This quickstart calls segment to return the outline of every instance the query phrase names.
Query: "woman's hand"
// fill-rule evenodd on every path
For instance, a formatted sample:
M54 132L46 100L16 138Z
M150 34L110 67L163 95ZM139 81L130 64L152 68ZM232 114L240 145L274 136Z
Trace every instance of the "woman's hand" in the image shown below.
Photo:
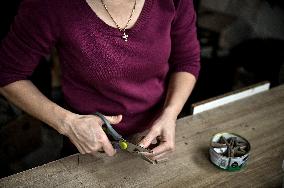
M152 149L153 153L149 154L144 154L146 155L154 160L158 160L161 159L167 154L174 151L175 147L175 133L176 121L177 117L168 112L163 112L154 122L149 132L139 144L141 146L145 148L148 148L151 144L151 143L157 139L160 142L158 146Z
M81 154L94 154L98 151L104 150L108 156L113 156L116 152L102 128L103 122L98 116L92 115L81 115L75 114L64 124L65 130L63 134L69 137L71 141L77 148ZM122 114L117 116L104 116L111 124L118 124L122 119Z
M149 156L148 154L146 155L150 157L155 160L158 160L168 153L174 151L175 147L175 131L177 116L181 111L189 96L194 86L196 81L196 77L192 74L187 72L176 72L171 75L168 87L166 99L164 105L164 110L160 116L156 120L153 124L151 129L144 139L140 142L140 146L144 146L146 149L151 143L151 142L157 138L161 141L159 145L152 150L154 152Z

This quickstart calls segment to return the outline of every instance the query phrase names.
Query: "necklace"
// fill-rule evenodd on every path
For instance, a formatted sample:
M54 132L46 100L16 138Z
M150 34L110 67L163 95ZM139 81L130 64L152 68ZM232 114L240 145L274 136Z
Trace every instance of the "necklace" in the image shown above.
M116 26L122 34L122 39L127 42L128 38L128 35L126 33L126 28L128 27L129 23L131 20L136 7L136 0L135 1L134 5L129 18L125 26L124 28L123 26L123 28L119 26L110 13L105 3L104 4L104 0L101 0L101 2L105 9L108 14Z

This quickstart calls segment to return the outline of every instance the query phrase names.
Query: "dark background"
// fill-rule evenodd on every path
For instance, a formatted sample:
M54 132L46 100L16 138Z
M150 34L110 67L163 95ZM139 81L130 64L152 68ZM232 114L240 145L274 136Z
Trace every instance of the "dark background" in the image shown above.
M269 81L272 88L284 82L284 3L280 0L240 0L236 1L230 0L194 0L196 11L198 15L198 35L201 46L201 70L199 78L195 88L191 96L180 115L182 117L190 114L191 106L194 103L200 101L264 81ZM0 96L0 178L15 173L55 160L61 157L60 152L62 145L62 136L41 122L27 115ZM35 71L31 79L34 83L47 97L59 104L62 104L62 97L60 87L60 69L55 49L49 58L42 58L41 62ZM20 0L6 0L1 2L0 14L0 39L2 40L6 35L17 11Z

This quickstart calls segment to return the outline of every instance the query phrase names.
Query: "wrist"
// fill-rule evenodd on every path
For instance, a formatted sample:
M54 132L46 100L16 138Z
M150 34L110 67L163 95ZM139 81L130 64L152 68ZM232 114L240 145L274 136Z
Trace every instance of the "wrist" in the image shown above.
M172 107L165 107L162 112L162 115L164 115L173 120L176 121L178 116L179 112L176 108Z
M55 129L61 134L66 135L64 136L68 135L69 129L70 129L70 125L72 125L72 123L77 116L78 115L67 110L63 109L60 114L59 112L58 114L59 114L57 118L56 124L55 125Z

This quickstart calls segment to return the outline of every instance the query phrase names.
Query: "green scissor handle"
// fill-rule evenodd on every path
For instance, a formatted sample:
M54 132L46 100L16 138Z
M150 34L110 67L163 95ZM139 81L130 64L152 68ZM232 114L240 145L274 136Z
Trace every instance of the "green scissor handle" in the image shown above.
M122 139L122 140L119 141L119 148L123 150L126 150L128 148L128 144L127 141L126 141Z
M113 138L114 140L118 141L123 139L121 135L115 131L109 122L101 113L97 112L93 115L96 115L101 118L105 125L106 125L107 131Z

